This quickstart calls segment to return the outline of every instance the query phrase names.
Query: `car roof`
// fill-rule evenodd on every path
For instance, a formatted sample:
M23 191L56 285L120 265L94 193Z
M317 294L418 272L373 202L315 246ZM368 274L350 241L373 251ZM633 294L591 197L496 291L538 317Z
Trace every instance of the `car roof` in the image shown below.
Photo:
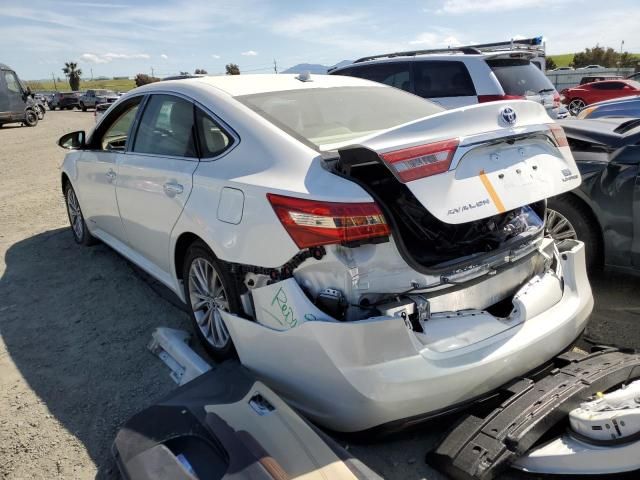
M640 102L640 94L635 94L637 95L632 95L628 96L615 98L593 103L589 105L589 107L607 105L624 103L635 102Z
M294 74L254 74L246 75L236 75L204 76L206 77L158 82L144 86L148 90L161 90L170 87L178 88L198 84L205 84L222 91L233 97L254 94L278 91L297 90L320 88L368 86L369 87L387 87L384 85L354 77L325 75L310 75L308 81L300 80L300 75Z

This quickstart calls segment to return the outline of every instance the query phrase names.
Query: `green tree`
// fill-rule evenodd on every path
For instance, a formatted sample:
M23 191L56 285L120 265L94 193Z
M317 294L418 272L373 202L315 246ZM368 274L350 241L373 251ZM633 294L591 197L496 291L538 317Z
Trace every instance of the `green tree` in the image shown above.
M553 70L557 68L557 65L552 57L546 57L546 70Z
M65 62L65 67L61 69L68 79L71 90L75 91L79 90L80 84L80 80L82 73L81 69L79 69L76 62Z
M587 48L582 52L575 53L571 66L575 68L583 67L592 64L596 64L608 68L612 68L616 67L620 56L612 47L602 47L598 45L592 48Z
M238 75L240 74L240 70L238 65L233 63L232 63L225 65L226 74L229 75Z
M206 75L208 73L205 69L201 69L197 68L196 70L195 68L194 74L199 74Z
M150 76L146 74L141 74L141 73L136 75L135 79L135 83L136 87L138 87L151 83L157 82L160 80L159 78Z
M640 58L633 55L628 52L624 52L619 56L620 68L636 68L640 62Z

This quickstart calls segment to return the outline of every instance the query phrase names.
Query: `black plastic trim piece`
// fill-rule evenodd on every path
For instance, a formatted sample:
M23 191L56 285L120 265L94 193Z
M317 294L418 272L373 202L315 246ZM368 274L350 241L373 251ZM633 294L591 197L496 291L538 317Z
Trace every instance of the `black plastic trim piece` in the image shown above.
M490 480L503 471L519 456L527 451L550 430L565 421L568 413L597 392L608 390L629 380L633 371L640 363L640 354L623 352L613 348L606 348L590 354L568 352L555 358L554 363L559 366L538 380L524 377L515 380L502 389L509 397L496 408L484 416L468 415L455 425L436 449L427 455L427 462L455 480Z

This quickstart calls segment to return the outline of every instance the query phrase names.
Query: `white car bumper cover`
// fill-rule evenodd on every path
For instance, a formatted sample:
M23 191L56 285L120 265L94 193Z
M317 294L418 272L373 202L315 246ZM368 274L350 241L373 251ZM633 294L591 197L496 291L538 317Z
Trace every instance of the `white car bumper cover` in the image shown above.
M407 328L403 319L396 317L377 317L355 322L307 321L288 330L278 331L230 314L223 314L241 361L311 419L336 431L360 431L387 423L438 412L484 394L533 369L559 353L576 339L585 327L593 306L593 299L585 268L584 244L573 241L569 249L561 253L562 283L550 272L524 285L514 299L515 310L508 319L495 318L486 312L470 311L434 316L426 322L424 334L418 334ZM310 310L316 309L300 289L298 301L308 301Z

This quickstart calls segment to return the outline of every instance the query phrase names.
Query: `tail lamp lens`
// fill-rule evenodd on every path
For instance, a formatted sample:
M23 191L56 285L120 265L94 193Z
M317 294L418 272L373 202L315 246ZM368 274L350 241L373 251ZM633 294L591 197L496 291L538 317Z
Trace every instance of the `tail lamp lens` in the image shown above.
M442 173L448 170L456 150L459 143L457 139L448 140L394 151L381 154L382 158L385 162L394 172L400 181L406 183L418 179Z
M348 203L324 202L271 194L266 195L280 221L298 247L303 248L331 244L349 244L372 238L385 237L390 235L390 230L380 209L375 203Z

